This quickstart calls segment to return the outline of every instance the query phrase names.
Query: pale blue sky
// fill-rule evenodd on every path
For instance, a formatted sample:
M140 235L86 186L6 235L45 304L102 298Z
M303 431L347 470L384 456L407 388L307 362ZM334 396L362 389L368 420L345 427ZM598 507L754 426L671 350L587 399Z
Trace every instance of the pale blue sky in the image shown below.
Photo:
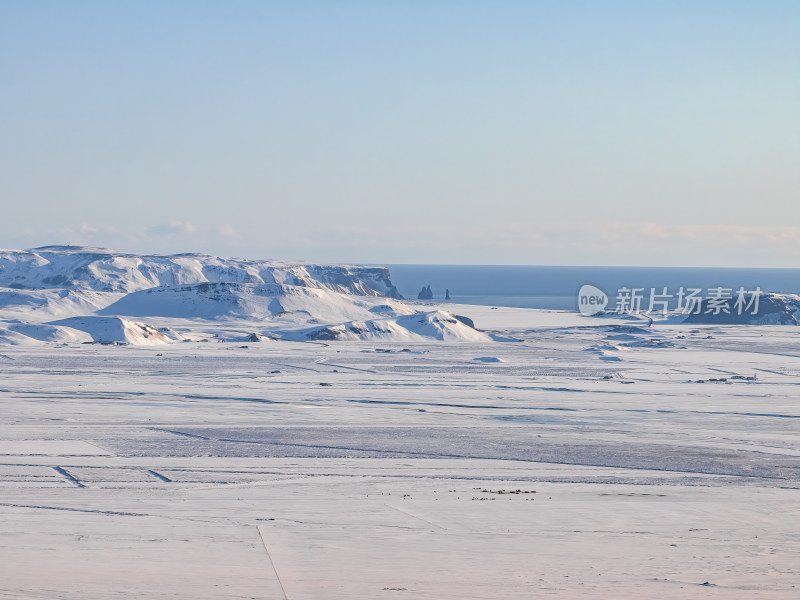
M790 266L800 265L800 1L452 1L106 2L0 0L0 247L21 247L70 242L135 251L199 251L250 257L362 262L427 263Z

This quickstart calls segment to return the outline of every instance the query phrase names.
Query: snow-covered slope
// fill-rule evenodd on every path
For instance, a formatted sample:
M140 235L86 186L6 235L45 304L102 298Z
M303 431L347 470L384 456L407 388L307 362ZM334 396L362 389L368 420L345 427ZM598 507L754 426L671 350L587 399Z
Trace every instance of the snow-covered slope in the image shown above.
M144 323L140 323L117 317L85 316L87 317L73 317L52 323L49 325L66 327L84 332L90 336L93 341L103 343L119 343L137 345L155 345L171 343L175 340L151 326Z
M0 322L0 345L11 345L30 346L48 343L74 344L93 341L91 336L85 332L69 327L36 323L15 322Z
M118 300L125 293L113 292L98 292L93 290L79 289L24 289L0 288L0 313L6 318L29 320L46 321L78 315L90 314Z
M788 309L791 314L800 322L800 294L774 294L775 297L780 298L784 302Z
M377 340L410 341L433 340L450 341L485 342L492 341L488 335L471 327L451 314L443 311L433 311L385 319L374 319L363 321L353 321L333 326L319 327L304 331L293 332L283 336L288 339L329 340Z
M161 287L130 293L111 305L99 311L98 314L146 317L199 318L205 319L236 318L296 320L300 325L308 322L323 323L337 323L357 319L370 319L379 314L390 316L413 314L414 310L401 302L391 299L340 293L327 289L275 284L231 283L205 283L170 287Z
M730 299L723 303L723 308L717 312L711 310L708 299L701 303L700 313L691 314L685 319L684 323L711 324L781 325L799 325L800 302L797 295L777 294L768 293L760 296L756 315L750 309L737 310L734 303L734 299Z

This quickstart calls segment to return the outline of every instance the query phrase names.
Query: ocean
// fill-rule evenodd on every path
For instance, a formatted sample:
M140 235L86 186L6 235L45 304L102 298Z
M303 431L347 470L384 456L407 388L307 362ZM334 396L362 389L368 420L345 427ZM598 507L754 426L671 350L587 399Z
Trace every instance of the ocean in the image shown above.
M558 266L421 265L397 264L388 265L393 282L405 298L415 299L423 286L431 285L435 300L444 300L447 289L453 303L564 310L577 310L577 291L585 283L596 285L613 298L621 287L644 288L648 294L653 287L658 294L666 287L668 293L676 293L679 288L699 288L705 290L720 287L733 289L734 294L741 286L750 291L759 288L765 292L800 293L800 269L754 268L626 267Z

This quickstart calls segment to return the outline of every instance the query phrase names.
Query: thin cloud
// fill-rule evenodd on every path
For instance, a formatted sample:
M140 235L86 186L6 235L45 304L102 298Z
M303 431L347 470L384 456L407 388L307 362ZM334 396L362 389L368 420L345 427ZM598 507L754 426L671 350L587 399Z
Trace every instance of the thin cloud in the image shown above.
M238 237L238 231L231 225L226 223L219 227L219 234L224 237L231 238Z
M145 228L144 233L146 236L157 237L170 236L178 234L189 234L197 232L197 227L189 221L172 221L166 224L161 224L155 225Z

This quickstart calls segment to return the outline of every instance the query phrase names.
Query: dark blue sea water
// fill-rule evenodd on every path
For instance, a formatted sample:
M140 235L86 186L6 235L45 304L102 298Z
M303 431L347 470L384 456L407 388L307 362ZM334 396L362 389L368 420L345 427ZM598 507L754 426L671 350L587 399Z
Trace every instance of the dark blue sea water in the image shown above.
M741 287L751 290L759 287L765 292L800 293L800 269L714 268L661 267L655 268L635 267L525 266L422 265L388 265L392 280L404 297L415 300L422 286L430 285L436 300L443 300L448 288L453 303L568 310L576 310L576 294L581 285L588 283L597 285L613 298L620 287L651 289L667 287L670 293L681 287L709 289L719 286L736 290Z

